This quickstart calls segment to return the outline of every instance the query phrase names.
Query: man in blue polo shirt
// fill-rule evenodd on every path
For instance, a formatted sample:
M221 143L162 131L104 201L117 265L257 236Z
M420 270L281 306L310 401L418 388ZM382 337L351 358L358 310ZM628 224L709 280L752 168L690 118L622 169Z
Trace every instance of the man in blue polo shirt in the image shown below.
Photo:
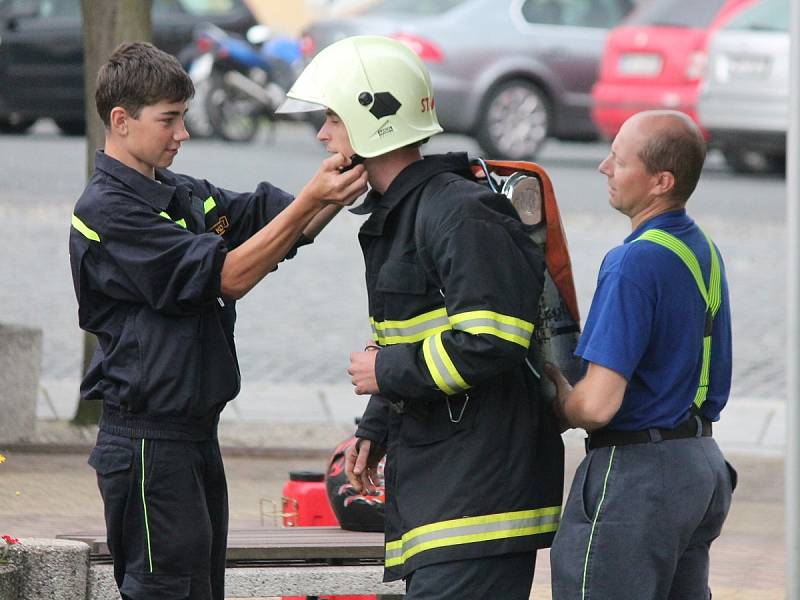
M557 599L589 598L593 600L708 599L709 544L719 535L729 508L736 477L711 436L712 428L728 398L731 375L731 328L727 285L721 255L711 240L686 213L685 204L697 185L705 157L705 143L696 125L686 115L672 111L648 111L633 116L623 125L599 171L607 176L610 205L631 219L632 234L605 256L584 333L576 351L588 364L586 375L573 389L553 365L545 367L559 388L554 407L564 427L582 427L588 431L587 454L577 472L551 552L553 597Z

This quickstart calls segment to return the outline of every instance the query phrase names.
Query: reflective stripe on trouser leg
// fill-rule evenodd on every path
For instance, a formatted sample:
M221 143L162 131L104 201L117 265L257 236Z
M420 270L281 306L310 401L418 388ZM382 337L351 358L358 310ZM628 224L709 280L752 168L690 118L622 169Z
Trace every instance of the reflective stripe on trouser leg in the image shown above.
M145 491L145 441L143 438L141 441L141 496L145 529L146 541L148 557L149 572L154 572L151 545L151 539Z

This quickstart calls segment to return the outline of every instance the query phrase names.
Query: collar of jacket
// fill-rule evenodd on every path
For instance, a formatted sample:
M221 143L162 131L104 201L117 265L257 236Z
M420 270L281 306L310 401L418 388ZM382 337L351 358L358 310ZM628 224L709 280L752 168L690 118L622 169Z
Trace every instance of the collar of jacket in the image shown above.
M97 150L95 156L95 169L101 171L118 180L132 189L140 198L160 212L166 210L176 190L174 179L167 170L158 169L156 173L157 181L147 177L117 160L107 155L101 150Z
M370 214L370 218L361 226L361 233L369 235L382 235L387 216L416 188L425 183L438 174L445 172L456 172L470 178L469 160L466 153L450 153L444 154L427 156L409 165L393 180L384 194L371 190L362 204L349 210L355 214Z

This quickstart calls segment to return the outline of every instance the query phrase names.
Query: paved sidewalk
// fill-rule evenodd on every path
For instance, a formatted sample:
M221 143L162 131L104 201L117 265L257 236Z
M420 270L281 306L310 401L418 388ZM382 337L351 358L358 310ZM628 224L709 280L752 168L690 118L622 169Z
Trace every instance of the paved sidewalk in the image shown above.
M714 435L739 473L739 484L725 529L712 548L711 582L715 600L776 600L784 598L784 519L783 474L784 404L777 401L732 399ZM361 406L346 387L283 386L272 389L245 390L245 394L260 393L282 401L262 401L257 411L251 401L240 404L250 410L228 408L219 430L228 472L232 527L275 527L269 514L272 500L278 500L289 470L301 469L324 470L330 449L353 432L352 418ZM85 463L97 428L75 428L62 421L38 420L36 434L25 443L0 448L8 460L0 466L0 534L8 533L20 537L51 537L68 531L102 528L102 507L91 469ZM567 449L567 486L582 455L582 434L575 431L565 434ZM540 556L532 599L549 598L549 556L546 551Z

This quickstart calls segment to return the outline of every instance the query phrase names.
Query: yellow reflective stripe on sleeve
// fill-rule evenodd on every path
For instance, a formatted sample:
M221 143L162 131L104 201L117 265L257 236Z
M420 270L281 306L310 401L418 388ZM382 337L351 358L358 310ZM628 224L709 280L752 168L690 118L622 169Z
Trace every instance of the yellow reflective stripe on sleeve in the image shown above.
M209 196L204 202L204 214L207 214L216 207L215 199L211 196Z
M382 345L389 345L403 343L412 343L421 341L437 333L451 329L446 309L442 307L427 312L406 320L389 320L379 322L370 317L370 321L376 341Z
M74 228L85 237L92 241L99 242L101 241L99 235L95 231L90 228L74 214L73 214L71 219L71 223Z
M530 339L534 329L534 324L521 319L486 310L462 312L449 318L454 329L473 334L488 334L520 345L527 349L530 345Z
M430 373L437 387L447 395L453 395L470 388L470 386L459 373L445 349L441 337L441 333L437 333L423 341L423 356Z
M178 225L185 229L187 228L186 222L185 219L180 219L176 221L173 221ZM171 216L167 213L165 211L161 211L159 215L169 220L173 220Z
M385 567L401 565L415 555L428 550L446 547L548 533L556 532L560 520L561 506L555 506L538 509L519 511L456 519L434 523L415 528L405 534L399 539L386 543Z

